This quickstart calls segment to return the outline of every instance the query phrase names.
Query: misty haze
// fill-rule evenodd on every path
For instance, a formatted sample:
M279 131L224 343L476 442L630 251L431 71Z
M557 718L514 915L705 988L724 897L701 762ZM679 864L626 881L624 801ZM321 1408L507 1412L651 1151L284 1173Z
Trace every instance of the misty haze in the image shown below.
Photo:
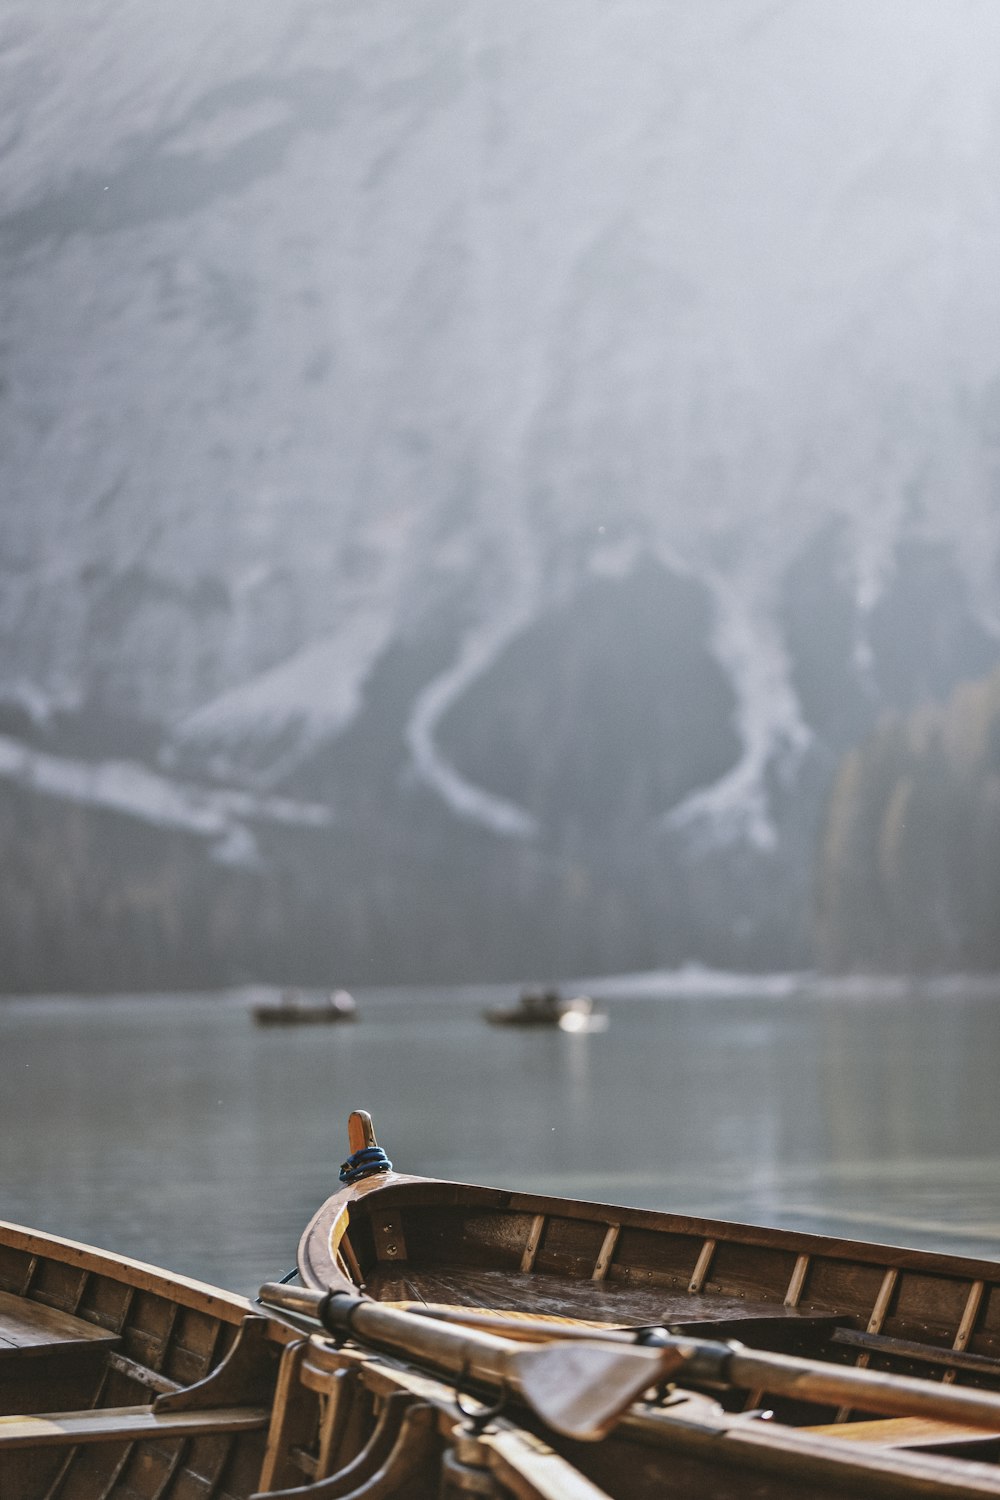
M0 23L3 307L0 409L0 813L4 987L93 989L238 983L503 979L679 966L940 971L1000 968L998 549L1000 15L991 3L644 4L178 4L161 11L90 2L9 7Z

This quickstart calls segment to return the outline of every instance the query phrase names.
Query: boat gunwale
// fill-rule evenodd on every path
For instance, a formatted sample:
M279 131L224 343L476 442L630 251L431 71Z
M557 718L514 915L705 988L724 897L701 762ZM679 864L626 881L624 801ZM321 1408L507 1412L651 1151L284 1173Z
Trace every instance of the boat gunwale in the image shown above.
M30 1228L10 1221L0 1220L0 1245L57 1262L156 1294L179 1305L217 1317L226 1322L237 1324L248 1314L257 1311L249 1299L239 1294L116 1252L102 1249L88 1243Z
M351 1280L336 1270L340 1244L353 1212L375 1213L374 1199L404 1207L474 1207L531 1215L540 1214L715 1241L873 1265L1000 1285L1000 1262L916 1248L732 1221L503 1189L390 1171L341 1189L325 1201L306 1226L299 1243L298 1265L303 1282L321 1289L332 1285L330 1275L320 1275L315 1252L319 1244L335 1280Z

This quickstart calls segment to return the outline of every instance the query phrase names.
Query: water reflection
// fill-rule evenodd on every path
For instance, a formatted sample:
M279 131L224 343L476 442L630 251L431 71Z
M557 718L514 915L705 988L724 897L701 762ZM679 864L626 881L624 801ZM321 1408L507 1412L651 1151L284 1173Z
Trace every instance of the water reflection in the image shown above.
M292 1265L300 1227L336 1184L350 1108L369 1107L386 1148L401 1170L983 1254L1000 1255L1000 1127L994 1101L1000 1007L985 997L890 997L862 1002L802 996L615 1000L607 1032L591 1035L493 1029L479 1018L484 1004L508 997L472 990L358 994L363 1016L357 1027L256 1029L240 997L0 1002L0 1167L4 1216L78 1237L245 1290Z

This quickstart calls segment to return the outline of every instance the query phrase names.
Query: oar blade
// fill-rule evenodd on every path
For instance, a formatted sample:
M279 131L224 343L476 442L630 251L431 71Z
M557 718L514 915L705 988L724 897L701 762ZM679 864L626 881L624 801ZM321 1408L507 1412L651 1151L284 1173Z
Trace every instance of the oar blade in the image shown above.
M524 1399L552 1429L577 1440L599 1440L611 1429L625 1410L646 1390L664 1381L684 1360L679 1352L573 1341L526 1348L512 1355L509 1364Z

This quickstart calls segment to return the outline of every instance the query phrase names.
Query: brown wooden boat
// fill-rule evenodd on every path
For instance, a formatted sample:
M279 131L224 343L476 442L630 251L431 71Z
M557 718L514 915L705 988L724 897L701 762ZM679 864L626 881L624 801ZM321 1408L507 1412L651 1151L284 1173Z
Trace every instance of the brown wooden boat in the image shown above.
M289 991L276 1001L259 1002L252 1007L253 1019L257 1025L266 1027L300 1025L325 1025L356 1021L358 1016L357 1007L353 997L346 990L337 990L317 996L308 996Z
M298 1267L304 1287L284 1294L343 1337L455 1380L455 1338L466 1340L457 1382L491 1403L500 1392L517 1424L570 1463L581 1480L620 1500L663 1494L690 1497L841 1495L1000 1496L1000 1264L986 1261L414 1177L393 1172L362 1111L352 1119L344 1186L316 1214L301 1238ZM559 1399L522 1366L525 1350L545 1351L553 1382L563 1357Z
M0 1497L4 1500L240 1500L291 1493L298 1497L392 1496L460 1500L472 1483L497 1475L495 1495L545 1500L601 1500L566 1460L514 1424L498 1418L487 1435L465 1433L466 1422L450 1384L299 1331L286 1318L266 1316L246 1299L88 1246L0 1222Z
M218 1500L244 1500L263 1461L278 1345L266 1352L258 1333L269 1325L259 1316L252 1320L259 1346L252 1380L222 1388L205 1402L205 1385L235 1351L251 1307L245 1299L94 1248L0 1223L0 1494L7 1500L88 1500L92 1497L213 1495Z
M513 1006L499 1007L486 1010L483 1014L488 1023L496 1026L530 1028L556 1028L572 1032L603 1030L607 1025L607 1014L595 1009L592 997L581 995L565 999L557 990L549 989L539 990L529 989L522 992Z

